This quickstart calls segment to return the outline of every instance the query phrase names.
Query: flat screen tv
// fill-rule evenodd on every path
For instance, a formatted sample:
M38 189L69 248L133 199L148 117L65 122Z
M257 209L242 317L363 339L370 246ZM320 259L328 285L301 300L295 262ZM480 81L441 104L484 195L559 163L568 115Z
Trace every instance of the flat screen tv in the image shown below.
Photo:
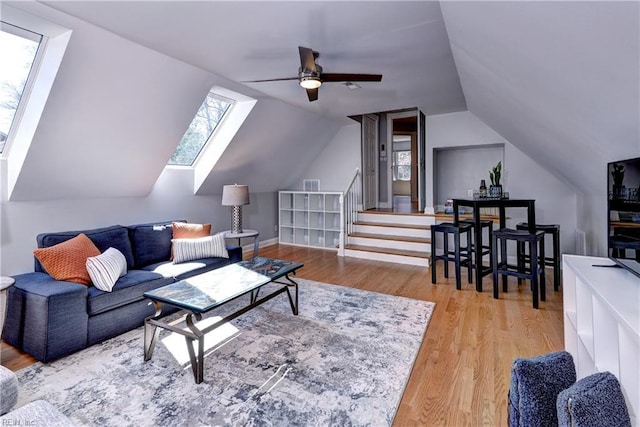
M608 181L608 256L620 266L627 269L640 277L640 158L617 161L608 163L607 171Z

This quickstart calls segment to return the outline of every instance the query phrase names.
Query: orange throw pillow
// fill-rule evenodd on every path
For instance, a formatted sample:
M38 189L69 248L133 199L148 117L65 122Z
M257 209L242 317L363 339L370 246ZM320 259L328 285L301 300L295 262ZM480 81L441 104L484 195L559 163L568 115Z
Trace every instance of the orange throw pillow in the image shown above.
M192 223L174 222L172 225L173 239L195 238L206 237L211 234L211 224L200 224ZM173 244L172 242L171 259L173 261Z
M61 243L45 248L38 248L33 251L34 255L42 265L48 274L57 280L74 282L86 285L92 283L86 267L86 262L87 258L100 255L100 251L90 239L85 234L81 233L75 237Z

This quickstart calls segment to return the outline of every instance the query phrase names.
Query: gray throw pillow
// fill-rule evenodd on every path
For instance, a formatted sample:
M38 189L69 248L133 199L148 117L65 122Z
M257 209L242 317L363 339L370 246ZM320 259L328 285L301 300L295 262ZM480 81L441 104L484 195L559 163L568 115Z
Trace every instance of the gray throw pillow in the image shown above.
M558 425L576 427L631 427L631 421L620 385L616 377L609 372L600 372L584 378L562 392L558 395L557 402Z

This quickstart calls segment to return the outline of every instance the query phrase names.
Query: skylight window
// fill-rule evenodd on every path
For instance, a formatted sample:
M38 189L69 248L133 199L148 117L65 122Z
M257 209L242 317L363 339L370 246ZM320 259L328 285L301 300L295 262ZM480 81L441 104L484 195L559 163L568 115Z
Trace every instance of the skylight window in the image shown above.
M43 36L4 22L0 22L0 61L2 65L0 69L0 153L2 153L12 132L16 127L24 107L27 89L30 83L31 70L35 62L38 49Z
M204 101L186 132L169 161L168 165L187 166L192 166L200 153L212 136L233 104L233 101L211 93L210 92Z

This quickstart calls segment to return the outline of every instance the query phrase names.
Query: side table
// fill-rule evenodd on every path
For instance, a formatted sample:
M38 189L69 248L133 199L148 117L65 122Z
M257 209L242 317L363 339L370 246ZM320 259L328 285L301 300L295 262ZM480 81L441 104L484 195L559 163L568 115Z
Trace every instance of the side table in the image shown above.
M8 288L15 283L15 279L8 277L4 276L0 276L0 335L1 335L3 328L6 315L7 293Z
M226 239L236 239L239 246L241 245L241 238L247 238L254 237L254 248L252 258L254 258L258 255L259 243L259 232L256 230L250 230L246 229L241 233L234 233L230 230L224 231Z

